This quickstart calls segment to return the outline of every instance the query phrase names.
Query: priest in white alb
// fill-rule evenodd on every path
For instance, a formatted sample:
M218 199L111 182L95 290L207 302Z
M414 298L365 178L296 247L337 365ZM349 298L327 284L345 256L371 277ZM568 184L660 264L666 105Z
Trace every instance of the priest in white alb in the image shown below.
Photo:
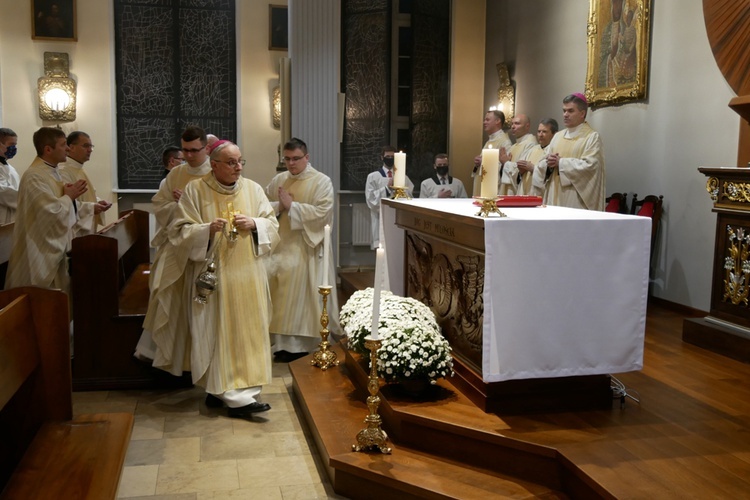
M257 401L263 385L272 382L269 331L271 308L267 277L263 260L279 242L278 224L272 207L258 184L241 176L244 163L239 147L228 141L217 141L211 155L211 173L186 185L169 229L170 246L168 254L174 265L169 268L171 273L184 270L186 282L193 285L200 274L208 269L209 261L215 264L215 288L202 302L195 300L196 286L190 286L191 293L186 295L182 287L173 287L174 300L183 300L189 318L190 338L190 369L194 384L205 388L207 395L206 406L227 406L229 417L241 418L269 410L271 405ZM174 365L181 361L174 357L185 353L170 352L174 345L173 340L163 335L164 331L153 330L153 339L157 346L154 366L159 367L162 360Z
M542 157L542 151L535 136L530 133L530 121L527 115L519 114L513 117L511 128L511 135L515 138L515 142L508 152L502 148L499 153L502 174L500 180L499 195L533 195L537 194L532 187L532 175L533 167Z
M535 187L543 190L544 204L576 208L604 211L605 202L606 174L602 141L598 133L592 129L586 121L588 105L585 96L579 93L574 93L563 98L563 113L565 129L556 133L548 147L548 154L535 166L532 182Z
M277 174L266 188L266 193L277 215L279 224L280 243L267 264L273 308L273 314L270 329L275 359L282 362L291 361L314 350L321 342L319 321L322 308L322 299L318 289L320 285L329 284L335 286L335 271L332 248L324 255L324 226L333 224L334 190L330 178L310 165L307 146L301 139L293 138L283 146L283 159L288 171ZM338 311L336 294L332 293L328 298L327 308L330 321L328 328L335 334L338 330ZM328 269L328 276L323 276L323 269ZM324 266L324 260L328 260L328 266Z
M65 135L59 128L43 127L33 134L33 142L38 155L21 177L12 248L6 278L6 289L30 285L48 288L56 288L70 294L70 282L67 256L72 238L72 229L77 220L75 202L87 189L86 182L81 180L74 183L65 183L56 166L65 161L68 149Z
M510 139L503 129L505 125L505 115L502 111L495 109L490 109L485 114L483 125L484 130L488 135L488 139L485 144L483 150L488 148L497 149L505 148L506 152L510 150L512 143ZM481 172L480 168L482 160L481 153L474 158L474 167L472 172L473 184L473 196L479 196L481 189Z
M189 340L187 336L187 314L182 300L172 300L172 294L162 295L159 291L173 286L185 287L183 276L179 269L172 269L173 261L165 258L165 253L170 245L168 238L168 228L174 217L177 205L187 184L191 181L202 177L211 171L207 148L207 135L201 127L191 125L184 130L180 141L186 162L172 168L166 178L162 180L158 191L151 200L158 228L150 245L156 249L154 261L151 266L149 279L150 297L147 313L144 323L144 331L136 347L135 357L145 361L154 359L154 344L152 340L152 331L170 329L169 337L177 343L174 347L175 351L185 350L184 358L189 359ZM167 371L179 377L187 366L174 365Z
M78 221L73 229L74 237L97 233L98 226L103 226L105 222L104 214L113 204L98 198L93 185L90 181L84 168L84 164L89 161L94 147L89 134L81 131L74 131L67 136L68 152L66 161L58 165L61 174L64 180L70 183L84 179L89 189L76 200L77 207Z

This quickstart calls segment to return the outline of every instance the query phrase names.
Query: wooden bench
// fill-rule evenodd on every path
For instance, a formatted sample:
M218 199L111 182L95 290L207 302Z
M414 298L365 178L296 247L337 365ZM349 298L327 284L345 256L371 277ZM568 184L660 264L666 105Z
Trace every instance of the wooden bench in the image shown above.
M71 264L72 271L71 290L73 305L74 331L73 390L100 390L146 388L160 386L184 385L184 382L134 359L133 354L142 331L142 324L148 307L150 258L148 213L136 209L121 213L117 221L95 234L75 238L72 243Z
M72 416L71 378L67 295L60 291L31 287L22 287L0 292L0 492L0 500L57 499L115 499L133 424L133 415L129 413L113 413Z
M7 273L7 268L12 248L12 240L14 225L13 221L10 223L0 225L0 290L4 289L5 278Z

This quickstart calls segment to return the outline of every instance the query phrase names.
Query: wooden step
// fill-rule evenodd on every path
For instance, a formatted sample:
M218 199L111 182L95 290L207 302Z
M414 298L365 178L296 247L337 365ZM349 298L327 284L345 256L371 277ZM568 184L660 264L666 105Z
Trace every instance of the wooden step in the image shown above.
M355 377L344 363L345 354L339 345L335 349L343 366L323 371L310 366L308 356L289 364L295 392L337 493L352 498L382 498L386 496L404 498L567 498L560 487L572 482L574 491L580 491L580 481L557 473L562 468L554 449L503 437L497 431L499 417L483 413L456 391L445 400L437 403L413 403L399 400L384 387L380 412L385 421L383 427L391 436L392 455L353 452L351 448L368 412L365 402L366 394L352 381ZM592 494L592 488L585 488L586 497L593 498L607 495ZM543 478L538 482L518 475ZM430 416L435 411L441 413L443 417Z

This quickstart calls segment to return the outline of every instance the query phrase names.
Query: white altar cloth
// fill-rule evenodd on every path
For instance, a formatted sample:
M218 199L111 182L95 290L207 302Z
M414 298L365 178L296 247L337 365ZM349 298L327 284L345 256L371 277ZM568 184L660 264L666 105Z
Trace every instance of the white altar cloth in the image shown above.
M617 373L640 370L642 366L647 300L651 218L548 206L528 208L501 208L508 217L500 218L495 215L485 219L485 260L482 377L485 382ZM395 208L383 204L381 214L391 288L394 293L404 296L404 230L395 225ZM427 208L434 211L474 217L478 209L470 199L415 199L396 202Z

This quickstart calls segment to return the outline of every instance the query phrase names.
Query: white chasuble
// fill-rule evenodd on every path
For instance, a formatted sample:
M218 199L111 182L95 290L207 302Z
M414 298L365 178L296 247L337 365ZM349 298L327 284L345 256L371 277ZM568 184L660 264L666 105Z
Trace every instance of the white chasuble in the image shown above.
M323 282L323 258L328 260L328 275L325 282L335 288L335 266L331 247L327 255L323 255L324 227L333 223L334 190L330 178L308 164L302 172L296 175L285 172L279 174L267 185L266 194L278 213L278 188L282 187L292 195L293 202L289 211L282 212L278 218L280 242L271 257L266 261L272 300L273 312L270 328L270 333L319 338L322 301L318 288ZM329 330L338 332L338 307L336 293L328 296L327 308L330 321Z
M96 233L98 225L104 225L104 217L102 213L95 214L94 206L98 200L94 187L87 175L82 164L69 157L66 162L59 164L58 168L65 183L74 183L80 180L86 181L88 188L86 192L79 196L76 200L78 216L78 220L73 229L73 237L82 236Z
M544 189L544 204L603 211L606 185L606 175L602 141L597 133L585 122L574 129L566 129L555 134L547 150L548 154L558 153L560 155L559 166L548 173L546 157L537 164L533 176L533 183L535 187Z
M191 286L199 274L206 269L206 257L215 258L217 281L216 288L204 305L190 299L185 305L189 317L191 346L190 365L193 381L213 394L263 385L271 382L271 369L269 327L271 311L270 296L263 258L279 243L278 224L272 207L258 184L242 177L232 187L219 185L211 172L199 180L188 184L177 207L169 235L177 262L185 262L185 280ZM217 233L210 239L209 223L218 218L226 218L225 213L230 205L236 213L253 218L258 229L252 232L240 230L235 242L223 233ZM162 339L152 331L158 350L162 350Z
M511 147L510 152L511 159L504 164L500 181L499 194L504 195L531 195L531 172L525 172L519 176L518 161L525 160L535 163L531 157L536 149L541 151L535 136L531 134L526 134Z
M45 163L41 158L37 156L20 180L18 206L13 236L13 245L8 267L5 289L29 285L51 288L58 288L70 294L66 251L70 250L71 230L77 220L73 200L63 193L63 182L57 169Z

